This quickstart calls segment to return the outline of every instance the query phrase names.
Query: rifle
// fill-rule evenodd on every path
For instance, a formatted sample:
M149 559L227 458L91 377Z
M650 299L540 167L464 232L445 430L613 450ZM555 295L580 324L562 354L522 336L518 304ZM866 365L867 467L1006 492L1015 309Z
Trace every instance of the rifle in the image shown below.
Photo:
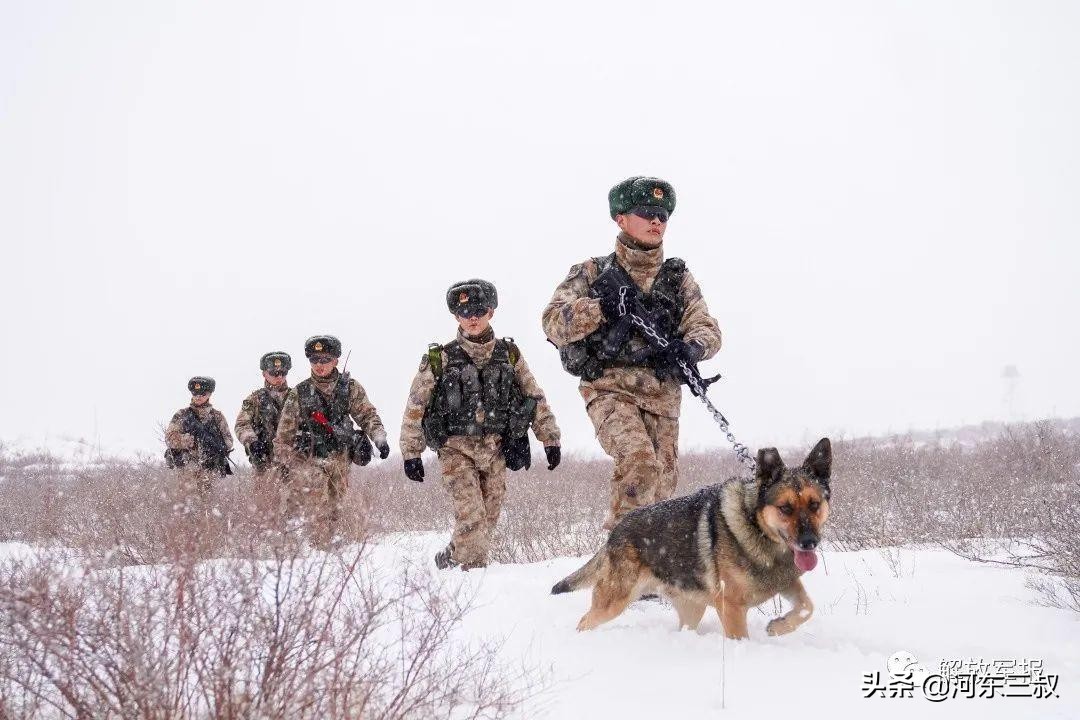
M258 403L256 405L253 425L257 438L244 448L253 467L259 472L263 472L270 463L272 457L273 437L262 417L271 415L271 408L267 406L271 403L269 393L263 388L260 392Z
M216 470L222 475L232 475L232 470L230 466L231 460L228 456L230 452L220 432L216 427L212 430L200 423L192 410L185 415L182 425L183 431L194 436L200 453L202 467L209 470Z
M372 456L372 445L365 433L357 429L333 424L321 410L312 412L312 420L333 436L339 445L347 451L352 462L361 466L368 464ZM348 380L347 374L343 374L341 379Z
M341 415L343 422L339 424L333 424L322 410L312 411L311 419L333 437L339 446L348 452L351 462L361 466L368 464L372 458L372 445L370 440L362 430L355 428L349 413L348 402L349 387L351 378L348 372L344 370L351 355L351 349L345 362L331 401L331 407L342 409Z
M182 450L178 449L169 448L165 450L164 456L167 468L174 469L183 467L185 463Z
M566 372L589 381L597 380L603 375L606 361L619 359L635 328L631 307L640 315L644 315L655 327L657 317L646 314L642 306L640 292L627 272L616 262L612 262L590 285L589 296L600 301L604 322L598 331L581 340L569 343L559 348L561 362ZM669 376L680 378L669 365L665 352L646 336L647 344L624 359L626 364L653 368L659 380Z
M271 460L272 450L270 445L259 437L258 437L244 448L250 463L258 473L265 471Z

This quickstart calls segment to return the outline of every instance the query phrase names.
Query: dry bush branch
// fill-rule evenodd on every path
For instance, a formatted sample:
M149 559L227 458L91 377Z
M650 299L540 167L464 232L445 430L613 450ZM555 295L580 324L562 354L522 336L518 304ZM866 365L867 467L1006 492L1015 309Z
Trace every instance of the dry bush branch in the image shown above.
M987 427L981 435L968 428L947 438L924 435L834 441L833 501L829 529L831 547L852 550L919 543L940 544L975 560L996 560L1065 578L1080 579L1080 534L1076 534L1078 508L1072 500L1080 489L1080 446L1076 420ZM71 468L42 456L14 456L0 452L4 479L0 496L0 539L79 548L84 554L116 566L154 563L186 551L203 557L271 553L278 528L269 527L254 513L249 474L244 469L218 485L213 511L195 533L184 531L194 510L175 495L175 477L157 462L117 462ZM600 528L609 500L610 460L567 455L558 469L549 473L539 457L531 470L508 474L506 503L496 533L492 559L496 562L531 562L593 552L603 536ZM349 541L360 542L371 532L450 531L453 513L435 461L429 459L426 483L408 482L394 461L354 470L339 532ZM689 452L680 457L681 494L741 473L733 455L727 450ZM1012 540L1015 556L1000 557L985 541ZM798 462L806 448L782 451L789 462Z
M369 563L365 545L353 546L337 554L307 553L297 544L278 546L272 557L197 562L183 556L164 566L108 568L74 562L68 554L47 553L8 565L0 575L0 703L6 717L136 718L212 717L405 719L441 717L502 718L535 688L526 672L507 673L495 645L464 645L453 636L472 599L418 570L383 572Z

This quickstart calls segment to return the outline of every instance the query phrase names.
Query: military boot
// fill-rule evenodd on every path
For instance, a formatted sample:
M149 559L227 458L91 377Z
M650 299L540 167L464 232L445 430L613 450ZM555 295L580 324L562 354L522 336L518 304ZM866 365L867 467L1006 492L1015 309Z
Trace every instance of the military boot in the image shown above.
M451 542L442 550L437 553L434 558L436 567L441 570L457 566L459 563L453 559L453 545Z

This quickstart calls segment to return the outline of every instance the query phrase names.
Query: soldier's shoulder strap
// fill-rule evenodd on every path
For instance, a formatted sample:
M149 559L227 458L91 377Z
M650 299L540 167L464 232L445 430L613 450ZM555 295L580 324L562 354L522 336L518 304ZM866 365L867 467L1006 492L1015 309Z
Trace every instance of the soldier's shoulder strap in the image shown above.
M331 406L332 422L338 422L349 414L351 389L353 381L348 371L340 374L332 397Z
M211 424L214 429L220 431L222 426L228 428L228 421L223 412L215 408L211 410L208 420L212 419L214 421Z
M273 399L268 389L264 387L255 392L255 410L253 420L255 423L264 422L267 424L267 429L274 424L274 417L280 413L280 409Z
M296 392L298 404L300 408L302 418L307 419L314 410L318 410L323 408L322 397L315 388L314 383L309 379L299 382L293 390Z
M597 275L603 273L613 265L617 265L617 257L614 252L606 256L598 256L591 259L597 270Z
M428 363L434 376L437 378L441 376L442 370L442 359L443 345L436 343L429 343L427 353Z
M568 279L572 278L577 274L583 276L588 286L591 286L597 277L614 261L615 256L613 252L610 256L602 256L592 257L573 267Z
M442 348L447 357L447 365L453 367L463 367L467 365L473 364L472 359L456 339L447 344Z
M489 361L490 363L505 364L509 361L509 348L506 339L495 339Z
M302 401L310 395L310 391L314 389L309 378L297 384L293 389L297 396L298 401Z
M682 274L684 275L687 269L686 263L683 259L676 257L672 257L665 260L661 267L661 272L665 271Z
M590 287L600 275L610 270L621 275L624 280L629 282L636 287L631 278L629 273L618 261L616 253L614 252L605 257L597 257L592 259L596 267L596 276L589 282Z
M687 271L686 263L680 258L675 257L666 259L659 270L650 291L655 294L659 293L677 301L679 296L679 292Z
M507 360L511 366L515 366L521 355L520 350L512 337L506 337L500 341L504 346L506 350L506 356Z

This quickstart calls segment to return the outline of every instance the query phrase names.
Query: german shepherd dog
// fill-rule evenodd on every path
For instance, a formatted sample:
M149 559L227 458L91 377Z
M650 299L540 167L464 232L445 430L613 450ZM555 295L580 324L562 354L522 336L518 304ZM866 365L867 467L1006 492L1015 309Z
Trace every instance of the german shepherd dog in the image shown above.
M550 592L558 594L593 586L592 607L579 621L577 630L590 630L618 616L640 594L659 591L671 600L678 614L679 627L697 628L709 604L717 610L727 638L747 638L747 611L779 593L793 605L789 612L768 622L767 633L774 636L790 633L809 619L814 609L799 577L816 566L820 532L829 514L831 447L828 437L819 441L799 468L787 469L774 447L758 450L756 476L750 480L735 478L705 488L691 495L667 500L627 513L612 530L604 547L581 568L555 585Z

